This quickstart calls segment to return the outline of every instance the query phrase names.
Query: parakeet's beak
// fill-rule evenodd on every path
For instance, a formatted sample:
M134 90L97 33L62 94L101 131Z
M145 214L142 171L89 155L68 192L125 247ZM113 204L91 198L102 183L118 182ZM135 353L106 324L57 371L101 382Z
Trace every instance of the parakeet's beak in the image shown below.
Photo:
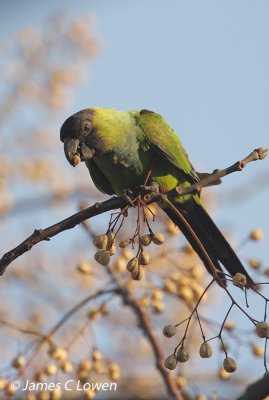
M67 138L65 139L64 140L64 149L65 155L69 163L74 167L79 164L80 161L85 161L93 157L94 153L94 150L90 149L85 143L80 143L79 139L73 138Z
M79 140L74 138L68 138L64 139L64 149L65 155L69 163L73 166L77 165L76 164L75 160L75 156L78 156L79 158L78 148L79 144Z

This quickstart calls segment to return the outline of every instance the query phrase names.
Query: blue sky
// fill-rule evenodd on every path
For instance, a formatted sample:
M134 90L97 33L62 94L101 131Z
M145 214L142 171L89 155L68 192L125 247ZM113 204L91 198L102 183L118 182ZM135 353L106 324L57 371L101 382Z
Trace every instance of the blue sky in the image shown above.
M90 1L79 0L71 2L62 0L45 2L13 0L2 2L0 32L2 40L26 25L41 26L48 16L59 10L65 10L69 17L89 12L95 16L96 30L103 42L102 51L92 66L89 83L78 90L72 107L63 118L80 109L92 106L114 107L123 110L149 108L163 115L178 133L192 161L201 168L209 171L229 165L261 145L268 146L269 132L269 26L268 22L269 2L265 0L254 1L244 0L209 1L155 0L106 0ZM238 173L224 179L222 186L214 189L218 199L233 193L238 188L253 188L254 196L247 195L239 201L220 202L214 217L219 226L233 230L237 239L243 238L255 226L262 227L266 234L265 240L257 245L250 244L243 253L252 256L258 256L268 264L268 244L269 238L268 215L268 160L249 165L243 173ZM264 189L254 186L264 176Z

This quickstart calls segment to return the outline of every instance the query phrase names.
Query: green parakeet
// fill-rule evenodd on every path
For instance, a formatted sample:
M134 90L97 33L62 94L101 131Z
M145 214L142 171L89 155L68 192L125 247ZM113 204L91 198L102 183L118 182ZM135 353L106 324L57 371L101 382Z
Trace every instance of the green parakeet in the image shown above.
M69 117L61 127L60 138L64 145L65 155L70 164L75 166L78 158L85 162L94 183L100 191L110 195L121 195L128 189L134 189L143 184L150 170L148 184L158 185L160 192L165 193L178 186L182 188L189 186L199 180L199 175L194 169L177 135L161 115L147 110L123 112L108 108L90 108L81 111ZM165 203L159 204L172 221L177 225L204 263L208 271L212 275L212 265L207 258L209 257L217 271L222 271L221 263L233 277L238 272L245 275L250 286L253 282L234 251L214 223L202 205L198 194L190 194L182 196L175 195L170 199L170 205ZM190 231L178 216L182 215L195 233L208 255L206 256ZM220 272L219 279L225 284L225 276Z

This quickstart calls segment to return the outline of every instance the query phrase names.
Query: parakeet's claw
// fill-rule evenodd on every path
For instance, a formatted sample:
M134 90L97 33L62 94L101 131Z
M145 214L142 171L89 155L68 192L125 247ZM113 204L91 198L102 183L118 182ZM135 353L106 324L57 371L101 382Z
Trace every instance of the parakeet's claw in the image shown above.
M128 189L124 190L122 194L122 196L125 200L128 203L134 207L135 207L134 200L137 200L135 199L139 196L145 197L144 196L153 192L155 193L159 193L160 192L159 187L157 183L153 182L152 185L147 186L145 185L141 185L132 190Z
M122 196L124 200L132 206L134 207L135 205L133 201L135 197L133 191L129 189L127 189L123 191Z
M140 194L143 195L148 194L153 192L155 193L159 193L160 191L159 185L155 182L152 182L152 184L148 186L144 185L142 185L137 188L137 190L140 190Z

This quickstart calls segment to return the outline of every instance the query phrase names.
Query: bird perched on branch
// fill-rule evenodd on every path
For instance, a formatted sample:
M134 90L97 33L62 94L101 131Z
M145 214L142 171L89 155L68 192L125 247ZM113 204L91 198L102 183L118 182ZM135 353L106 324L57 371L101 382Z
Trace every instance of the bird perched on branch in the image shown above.
M102 192L111 195L115 194L120 196L128 190L133 190L142 185L152 185L158 188L161 193L167 193L177 187L185 188L200 180L200 174L195 171L177 135L161 115L147 110L123 112L108 108L90 108L81 111L69 117L61 127L60 138L64 145L65 155L70 164L76 166L81 160L85 162L95 186ZM160 202L160 206L172 221L178 226L201 259L209 273L214 276L220 285L225 285L226 281L222 266L233 276L238 272L246 275L248 286L252 286L253 282L234 251L214 223L202 205L199 194L188 194L180 196L175 193L167 202Z

